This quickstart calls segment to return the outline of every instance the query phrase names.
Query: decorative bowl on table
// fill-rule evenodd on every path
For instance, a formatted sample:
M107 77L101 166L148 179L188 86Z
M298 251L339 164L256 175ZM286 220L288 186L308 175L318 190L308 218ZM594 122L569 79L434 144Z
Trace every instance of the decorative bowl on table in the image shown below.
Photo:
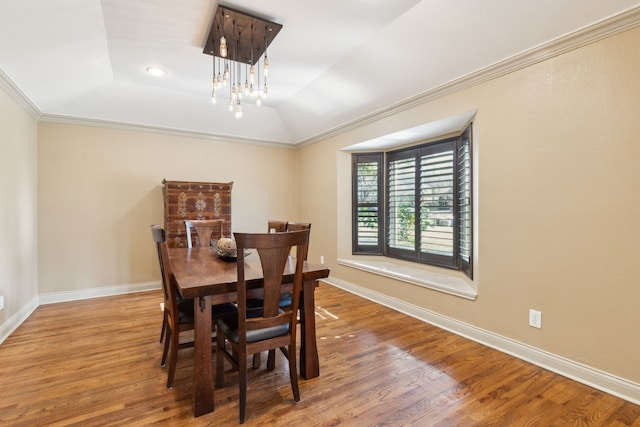
M236 261L237 257L237 249L235 240L228 238L222 238L216 241L214 240L211 241L211 248L215 254L225 261Z

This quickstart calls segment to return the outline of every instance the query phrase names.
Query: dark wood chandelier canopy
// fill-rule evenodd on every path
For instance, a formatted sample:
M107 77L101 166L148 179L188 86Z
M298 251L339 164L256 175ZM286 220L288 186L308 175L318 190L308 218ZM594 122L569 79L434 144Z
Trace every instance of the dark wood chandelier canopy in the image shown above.
M227 45L227 59L246 64L255 65L282 27L282 25L220 5L217 9L210 32L207 38L203 53L220 57L220 40L224 35Z

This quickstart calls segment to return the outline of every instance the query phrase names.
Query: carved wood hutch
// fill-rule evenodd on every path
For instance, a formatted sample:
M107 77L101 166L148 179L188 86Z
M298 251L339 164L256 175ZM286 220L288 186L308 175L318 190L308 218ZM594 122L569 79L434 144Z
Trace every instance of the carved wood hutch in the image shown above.
M231 237L231 193L233 182L225 183L192 182L180 181L168 181L163 178L164 210L164 225L167 235L167 242L169 247L187 247L184 219L224 219L223 230L223 236Z

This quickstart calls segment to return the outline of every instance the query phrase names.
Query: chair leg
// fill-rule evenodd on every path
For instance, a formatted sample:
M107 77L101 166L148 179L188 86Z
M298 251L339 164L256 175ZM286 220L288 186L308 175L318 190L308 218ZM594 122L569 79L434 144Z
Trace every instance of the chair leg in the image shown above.
M274 370L275 368L275 353L276 353L275 349L272 349L268 351L267 370Z
M254 353L253 358L253 369L259 369L261 364L261 353Z
M216 372L215 387L224 387L224 361L225 357L224 350L224 338L222 334L218 333L216 339Z
M164 345L163 352L161 361L161 365L162 367L166 367L166 361L169 349L171 337L171 331L167 326L165 330Z
M288 357L289 363L290 379L293 393L294 397L294 401L299 402L300 400L300 395L298 383L297 368L296 364L295 349L294 350L291 345L288 352L291 357Z
M177 356L179 345L179 333L174 333L169 335L166 340L170 342L169 364L168 371L167 388L172 388L172 385L175 373L177 361Z
M163 310L163 320L160 337L159 341L162 343L166 332L167 324L167 315L166 311Z
M245 419L246 405L247 383L247 360L246 349L242 349L239 353L238 365L239 375L239 419L240 424L244 423Z

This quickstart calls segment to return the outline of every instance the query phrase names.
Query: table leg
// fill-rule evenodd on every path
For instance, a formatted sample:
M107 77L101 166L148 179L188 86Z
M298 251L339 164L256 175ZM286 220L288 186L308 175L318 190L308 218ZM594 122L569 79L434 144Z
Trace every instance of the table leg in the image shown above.
M195 315L194 336L193 402L194 414L195 417L214 411L214 400L213 373L211 359L212 350L211 347L211 336L212 326L211 309L211 297L198 297L194 299L194 311Z
M319 376L319 362L316 339L315 312L315 298L314 294L317 281L304 281L303 286L302 297L300 303L301 344L300 349L300 375L306 379L314 378Z

